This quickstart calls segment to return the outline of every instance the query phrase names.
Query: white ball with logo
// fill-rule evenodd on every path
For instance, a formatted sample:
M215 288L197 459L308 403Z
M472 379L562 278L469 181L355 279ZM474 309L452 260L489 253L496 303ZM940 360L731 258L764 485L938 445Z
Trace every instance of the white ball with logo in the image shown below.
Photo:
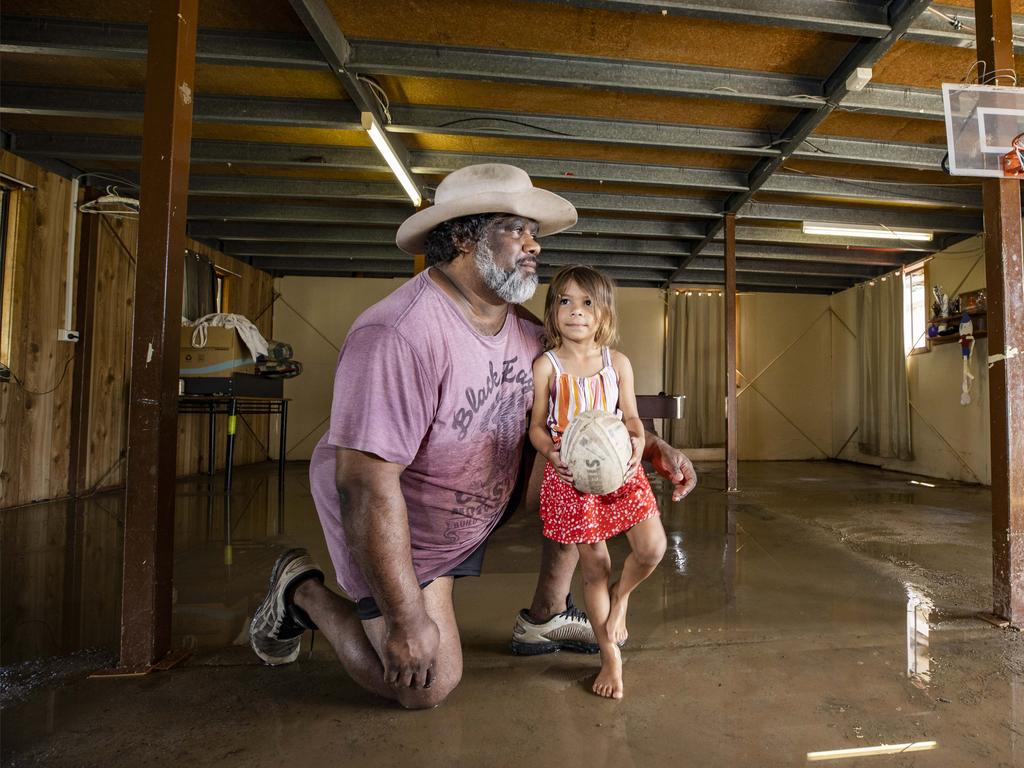
M561 439L560 448L562 460L569 468L573 476L573 484L580 492L601 495L613 492L622 486L632 452L632 446L628 431L622 421L614 414L604 411L592 410L581 413L571 421Z

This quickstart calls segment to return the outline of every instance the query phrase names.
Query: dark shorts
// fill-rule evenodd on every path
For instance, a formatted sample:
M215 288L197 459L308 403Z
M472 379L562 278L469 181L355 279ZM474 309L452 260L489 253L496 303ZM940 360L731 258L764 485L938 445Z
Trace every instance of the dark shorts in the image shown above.
M481 572L488 542L491 535L507 521L518 507L525 493L525 486L529 478L524 482L518 482L496 526L486 538L461 562L442 575L457 578L468 576L478 577ZM357 615L361 621L365 621L383 616L374 598L370 596L357 600L356 605ZM419 584L421 590L427 587L435 579L431 579Z

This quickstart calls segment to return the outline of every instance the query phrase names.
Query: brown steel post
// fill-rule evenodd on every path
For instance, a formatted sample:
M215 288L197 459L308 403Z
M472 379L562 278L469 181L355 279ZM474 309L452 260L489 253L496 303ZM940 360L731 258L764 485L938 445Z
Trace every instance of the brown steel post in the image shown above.
M726 460L726 490L731 491L738 490L738 423L736 389L737 354L736 323L736 218L734 213L728 213L725 217L725 285L726 381L726 415L727 421Z
M144 669L165 655L170 646L178 363L184 261L187 185L189 168L198 0L154 0L151 6L144 113L138 262L134 302L129 418L120 667L127 670Z
M992 490L993 574L993 612L1017 627L1024 627L1024 426L1024 357L1018 356L994 361L989 371ZM986 271L988 342L989 356L1005 355L1012 349L1024 350L1024 276L1022 272L1022 238L1020 182L1013 179L986 179L983 183ZM1012 14L1010 0L976 0L978 58L987 65L981 72L1014 71Z

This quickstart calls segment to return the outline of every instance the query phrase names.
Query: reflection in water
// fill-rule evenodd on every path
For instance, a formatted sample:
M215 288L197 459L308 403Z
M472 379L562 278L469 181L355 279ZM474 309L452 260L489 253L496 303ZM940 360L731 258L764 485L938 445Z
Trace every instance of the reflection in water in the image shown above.
M120 629L124 501L121 492L71 502L49 503L0 511L0 657L0 666L93 648L117 651ZM265 579L280 547L271 542L280 538L284 525L275 481L263 470L236 472L232 503L225 503L218 477L179 482L175 513L174 644L193 647L230 643L237 637L247 617L253 596L265 586Z
M913 585L906 582L905 587L908 599L906 609L907 665L907 675L914 684L923 688L931 679L930 666L929 631L930 631L929 618L934 609L932 601Z
M715 612L734 604L737 575L737 516L733 498L717 492L703 493L698 491L682 503L672 504L668 502L662 506L668 546L661 570L663 619L687 620Z
M69 653L82 648L116 646L120 628L121 555L123 530L120 498L95 498L77 506L73 503L47 504L8 510L0 513L0 528L2 543L2 577L0 581L0 597L3 607L0 635L0 664L6 665L25 660Z
M684 537L682 532L671 532L668 536L668 549L667 556L670 562L670 566L674 569L677 574L684 576L688 575L688 560L684 545Z

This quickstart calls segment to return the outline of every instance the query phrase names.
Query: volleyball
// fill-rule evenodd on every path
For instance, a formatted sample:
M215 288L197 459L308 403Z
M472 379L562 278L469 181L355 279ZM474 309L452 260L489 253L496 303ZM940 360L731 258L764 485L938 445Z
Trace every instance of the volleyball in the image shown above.
M568 466L573 476L573 484L579 492L601 495L613 492L622 486L632 450L629 433L622 421L613 414L605 411L592 410L581 413L571 421L561 439L560 449L563 462Z

